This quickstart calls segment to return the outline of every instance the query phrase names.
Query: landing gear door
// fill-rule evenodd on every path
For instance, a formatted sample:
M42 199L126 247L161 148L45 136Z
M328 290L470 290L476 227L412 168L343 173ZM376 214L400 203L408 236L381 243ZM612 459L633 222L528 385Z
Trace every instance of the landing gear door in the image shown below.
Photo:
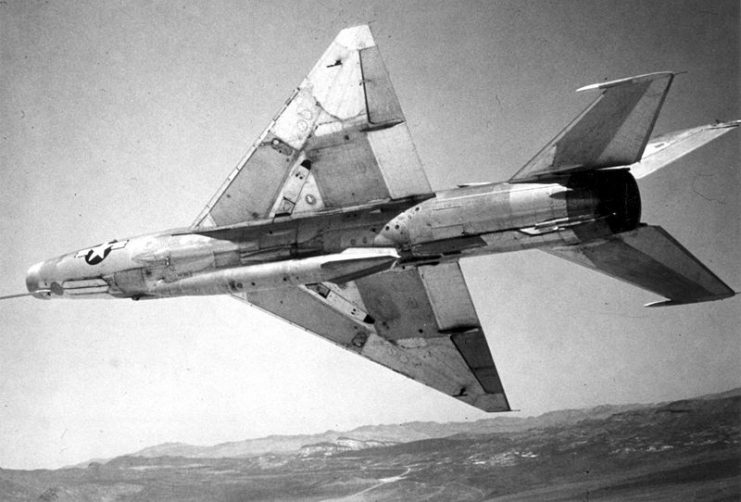
M114 295L121 296L134 296L144 294L147 289L144 269L140 268L133 269L117 272L113 276L113 285L110 292Z

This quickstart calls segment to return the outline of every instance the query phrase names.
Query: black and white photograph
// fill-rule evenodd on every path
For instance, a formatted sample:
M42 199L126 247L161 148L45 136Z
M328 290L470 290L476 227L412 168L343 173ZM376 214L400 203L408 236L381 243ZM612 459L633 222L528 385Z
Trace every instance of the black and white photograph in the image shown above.
M298 1L0 0L0 251L0 501L134 501L741 501L741 74L741 3L737 0L400 0Z

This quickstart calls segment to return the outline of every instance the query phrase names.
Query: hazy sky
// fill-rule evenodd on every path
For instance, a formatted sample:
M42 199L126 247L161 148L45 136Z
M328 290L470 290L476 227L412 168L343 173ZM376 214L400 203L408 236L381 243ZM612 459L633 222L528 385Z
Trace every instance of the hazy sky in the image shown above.
M586 84L660 70L688 71L674 82L655 133L739 117L739 1L384 2L36 2L11 0L0 5L2 63L0 73L0 237L2 244L0 295L24 291L25 270L37 261L107 240L189 224L340 29L370 21L433 187L440 190L462 182L505 180L596 96L572 91ZM150 301L40 301L28 297L0 303L0 466L7 468L57 467L96 457L109 457L167 441L210 444L272 434L292 434L416 420L466 420L489 416L226 297ZM666 309L643 309L657 296L534 251L466 260L462 265L511 405L526 416L567 407L677 399L741 386L740 299ZM641 182L645 222L662 225L732 287L741 291L739 132L733 132Z

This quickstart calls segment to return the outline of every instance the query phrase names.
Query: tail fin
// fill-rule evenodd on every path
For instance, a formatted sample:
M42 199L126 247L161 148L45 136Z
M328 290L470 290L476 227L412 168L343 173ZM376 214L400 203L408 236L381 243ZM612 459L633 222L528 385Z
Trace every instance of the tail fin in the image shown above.
M641 159L649 137L675 74L671 72L659 72L582 87L579 91L599 89L603 92L584 112L575 119L552 140L531 160L512 177L513 182L561 173L631 165Z

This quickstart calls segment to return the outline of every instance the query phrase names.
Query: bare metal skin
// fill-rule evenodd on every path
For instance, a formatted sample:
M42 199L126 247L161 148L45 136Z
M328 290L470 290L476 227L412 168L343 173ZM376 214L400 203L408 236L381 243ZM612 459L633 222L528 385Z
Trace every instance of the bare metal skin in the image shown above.
M27 289L38 298L129 298L136 299L192 295L210 295L278 288L325 281L357 274L378 267L376 261L407 266L461 257L584 242L588 239L611 234L610 223L622 230L630 230L637 224L640 204L634 182L627 171L612 171L602 176L631 186L633 206L621 221L606 201L608 195L598 193L594 187L575 186L570 177L564 177L560 183L498 183L448 190L420 203L382 204L330 215L315 215L283 221L254 222L248 225L198 231L177 230L113 241L67 254L32 266L27 275ZM352 248L393 248L399 255L377 256L370 252L366 268L357 264L339 265L320 274L310 272Z
M650 139L651 131L676 73L659 72L587 86L583 89L600 91L599 98L507 181L463 186L433 194L387 72L368 25L342 31L189 228L111 241L39 263L29 269L26 280L28 292L39 299L122 298L141 299L226 294L273 314L371 360L480 409L493 412L511 410L458 261L463 257L537 248L564 259L638 286L666 298L653 305L676 305L725 299L735 292L660 227L641 222L641 198L636 180L651 174L706 143L738 127L739 121L706 125Z
M296 285L295 274L288 274L288 267L305 265L305 271L321 266L315 259L307 263L308 257L327 256L327 262L342 251L356 247L372 248L379 231L392 215L385 210L367 209L281 221L254 222L249 225L199 231L175 230L114 241L78 251L36 264L29 269L26 282L29 291L39 298L102 298L109 297L137 299L189 295L222 294L244 289L222 279L229 277L225 272L234 269L254 269L255 279L238 281L245 287L257 290ZM318 282L347 274L337 272L335 267L321 276L312 276L304 282ZM181 282L206 273L215 284L206 284L202 281ZM368 269L375 266L376 253L370 251ZM348 264L351 273L358 265ZM390 204L393 211L399 204ZM224 271L222 276L213 274Z

